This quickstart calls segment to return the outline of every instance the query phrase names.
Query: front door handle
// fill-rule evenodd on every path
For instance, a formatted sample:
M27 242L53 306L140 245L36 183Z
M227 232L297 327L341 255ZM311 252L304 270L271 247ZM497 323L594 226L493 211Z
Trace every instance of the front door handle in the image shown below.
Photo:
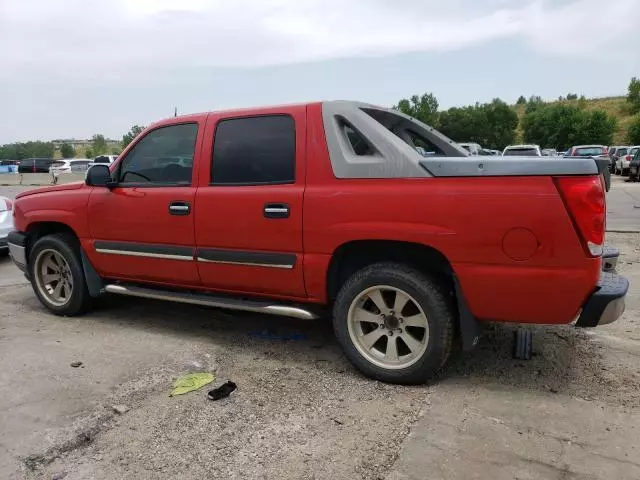
M289 205L281 203L270 203L265 205L263 214L265 218L276 219L289 218L290 214L290 209Z
M182 216L189 215L191 210L191 206L189 202L178 201L174 201L169 203L169 214L172 215Z

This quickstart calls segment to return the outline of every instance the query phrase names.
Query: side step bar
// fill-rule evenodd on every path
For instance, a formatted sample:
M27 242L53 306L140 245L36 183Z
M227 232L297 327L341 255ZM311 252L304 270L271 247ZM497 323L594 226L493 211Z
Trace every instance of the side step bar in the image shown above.
M236 310L291 317L306 320L318 319L318 315L304 309L297 307L285 305L279 305L267 302L248 300L242 300L197 293L186 293L153 289L130 285L114 284L109 284L105 286L105 291L110 293L145 298L169 301Z

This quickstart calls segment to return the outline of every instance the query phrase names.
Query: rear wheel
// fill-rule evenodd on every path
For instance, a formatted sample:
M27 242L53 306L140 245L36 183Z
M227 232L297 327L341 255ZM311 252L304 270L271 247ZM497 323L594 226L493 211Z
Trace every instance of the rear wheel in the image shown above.
M449 358L453 340L454 315L447 292L438 281L404 265L392 263L379 263L365 268L354 274L341 289L334 305L334 330L345 354L352 364L367 376L385 382L405 384L423 383L436 374Z
M37 240L31 249L29 264L31 282L36 295L42 304L53 313L59 315L73 316L85 312L89 307L91 302L79 254L79 243L71 234L58 234L48 235Z

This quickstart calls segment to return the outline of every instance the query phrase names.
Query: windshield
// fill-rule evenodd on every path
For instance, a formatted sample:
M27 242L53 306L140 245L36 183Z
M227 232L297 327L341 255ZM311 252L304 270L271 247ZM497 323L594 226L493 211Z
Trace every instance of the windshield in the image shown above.
M632 148L630 152L629 151L629 155L633 157L640 149L640 148Z
M530 148L515 148L513 149L508 149L504 151L503 155L506 156L538 156L538 152L536 149Z
M604 150L603 147L587 147L583 148L578 148L573 152L573 156L596 156L604 154Z
M627 148L620 148L616 150L615 155L619 156L623 156L627 154L628 150Z

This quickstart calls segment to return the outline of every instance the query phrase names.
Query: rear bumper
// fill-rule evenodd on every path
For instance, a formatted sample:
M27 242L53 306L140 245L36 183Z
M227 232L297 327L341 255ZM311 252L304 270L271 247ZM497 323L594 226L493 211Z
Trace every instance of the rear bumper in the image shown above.
M576 323L577 327L594 327L611 323L617 320L623 313L625 309L625 299L629 285L628 279L614 273L607 272L603 272L597 285L595 292L588 298Z
M7 242L10 256L18 268L24 272L27 273L26 248L26 235L16 231L8 233Z

